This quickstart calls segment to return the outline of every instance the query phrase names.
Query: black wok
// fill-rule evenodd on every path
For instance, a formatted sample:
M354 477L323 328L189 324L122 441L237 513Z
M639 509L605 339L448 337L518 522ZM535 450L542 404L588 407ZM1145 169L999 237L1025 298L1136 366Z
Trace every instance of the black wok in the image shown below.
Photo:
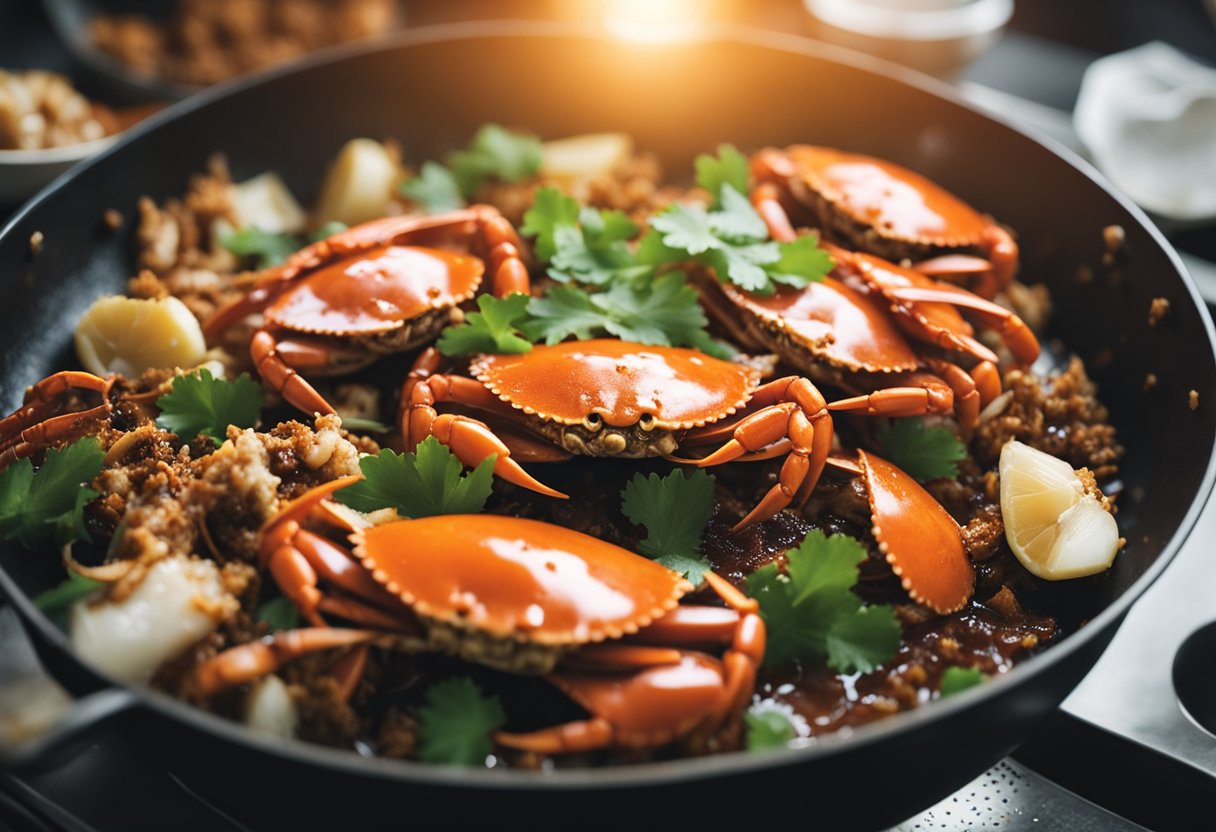
M870 827L894 823L947 794L1015 747L1037 721L1052 711L1095 662L1135 597L1161 572L1182 543L1211 487L1216 385L1211 322L1169 245L1138 211L1083 163L961 103L947 87L799 39L735 31L662 48L615 41L583 29L538 24L493 24L413 31L385 46L356 47L286 71L210 90L154 118L111 151L63 178L31 204L0 234L0 273L7 302L0 309L0 406L17 406L23 386L72 362L69 347L73 322L98 294L121 290L132 270L130 222L118 236L106 232L100 216L112 207L131 217L139 195L175 196L215 150L224 150L238 179L273 167L305 198L314 192L327 159L351 136L398 137L412 159L430 158L461 142L486 120L527 127L549 137L600 130L628 130L672 171L689 170L692 156L728 139L743 148L808 141L874 153L922 171L1018 229L1022 242L1024 278L1049 283L1057 299L1051 332L1087 360L1128 449L1118 522L1129 543L1111 571L1076 597L1089 605L1084 627L1012 672L944 702L784 753L728 755L604 770L543 772L450 769L378 759L265 737L140 687L122 687L76 660L58 631L28 600L63 577L56 557L0 548L0 587L12 599L51 673L78 696L103 690L101 698L86 699L78 724L117 714L130 737L211 796L279 828L291 817L312 828L328 820L404 824L417 817L557 819L605 821L632 817L652 827L655 812L689 820L763 814L771 804L797 806L809 823ZM1125 228L1128 257L1112 269L1103 265L1102 228L1112 223ZM1155 328L1147 322L1151 298L1168 298L1171 314ZM35 230L44 233L43 250L31 257L28 242ZM1141 389L1150 371L1158 381L1149 395ZM1192 388L1200 393L1198 411L1186 406ZM653 807L643 816L635 795Z

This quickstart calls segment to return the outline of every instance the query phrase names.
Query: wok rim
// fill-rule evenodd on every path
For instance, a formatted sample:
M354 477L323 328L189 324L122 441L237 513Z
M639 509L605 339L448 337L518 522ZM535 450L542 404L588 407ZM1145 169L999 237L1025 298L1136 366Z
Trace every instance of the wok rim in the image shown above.
M887 718L802 741L792 747L762 752L740 751L674 760L582 769L562 769L540 772L511 769L482 769L441 766L416 761L362 756L355 752L266 735L140 684L119 682L75 657L65 636L0 567L0 589L16 609L31 636L44 647L54 650L93 682L93 687L125 690L133 695L133 707L264 755L377 780L485 790L548 791L605 790L672 785L742 772L753 773L797 765L882 744L990 703L1044 675L1117 626L1131 606L1171 563L1195 526L1216 481L1216 443L1186 514L1149 567L1111 604L1062 641L979 686ZM58 177L26 202L0 230L2 246L26 218L92 167L124 152L128 144L176 119L207 107L214 101L277 82L280 78L366 55L447 41L519 37L612 40L602 27L580 23L512 20L445 24L405 30L393 36L326 48L296 62L212 86L159 112L125 132L113 145ZM937 79L877 58L800 36L723 23L681 40L680 47L711 48L714 44L731 43L831 61L925 92L1034 141L1088 178L1140 225L1168 259L1200 317L1209 350L1216 356L1216 331L1206 307L1176 251L1148 216L1083 158L1061 144L965 100L957 89Z

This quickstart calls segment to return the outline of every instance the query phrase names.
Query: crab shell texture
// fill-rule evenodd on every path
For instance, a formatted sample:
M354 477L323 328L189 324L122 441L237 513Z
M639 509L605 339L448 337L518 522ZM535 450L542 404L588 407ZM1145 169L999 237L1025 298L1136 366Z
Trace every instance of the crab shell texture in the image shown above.
M919 365L917 355L884 306L832 276L800 288L782 286L769 296L762 296L743 291L729 284L719 284L719 288L732 305L743 312L746 325L760 340L799 367L813 369L821 363L849 372L901 372L915 370Z
M528 519L494 515L447 515L392 522L354 532L354 552L375 580L409 607L429 628L434 645L461 656L519 672L548 672L561 655L576 647L636 633L675 608L692 585L675 572L627 550L581 532Z
M544 423L566 427L560 431L560 444L575 452L630 457L665 455L674 451L679 433L727 418L748 402L760 379L759 370L714 358L692 349L642 345L613 339L597 339L536 346L528 353L516 355L479 355L470 365L470 373L502 401ZM617 442L605 442L608 436L621 437Z
M795 145L782 150L765 150L765 161L773 171L757 171L761 178L775 174L797 204L785 207L811 209L826 232L861 249L871 251L890 260L920 260L943 252L964 251L982 253L995 222L925 177L892 162L860 154L811 145Z
M911 477L894 465L878 457L859 450L858 454L868 493L873 522L873 533L881 551L911 598L941 614L952 613L964 607L974 590L974 572L961 537L958 524L934 498Z

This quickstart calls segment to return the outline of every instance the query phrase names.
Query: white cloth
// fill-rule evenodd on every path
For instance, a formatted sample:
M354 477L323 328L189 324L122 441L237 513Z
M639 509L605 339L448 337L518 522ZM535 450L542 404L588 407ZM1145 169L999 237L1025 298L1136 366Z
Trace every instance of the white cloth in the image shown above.
M1165 43L1151 42L1137 48L1098 59L1086 70L1074 116L1074 128L1098 167L1137 203L1163 217L1179 220L1216 219L1216 70L1199 63Z

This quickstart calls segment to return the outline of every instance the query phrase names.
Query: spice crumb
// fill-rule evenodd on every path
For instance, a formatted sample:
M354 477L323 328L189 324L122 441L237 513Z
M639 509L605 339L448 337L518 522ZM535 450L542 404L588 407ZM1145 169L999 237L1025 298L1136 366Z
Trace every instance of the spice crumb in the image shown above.
M1126 234L1124 228L1118 225L1110 225L1103 228L1103 242L1106 250L1102 258L1104 265L1113 265L1125 251Z
M1155 373L1151 373L1146 374L1143 385L1143 391L1148 392L1155 388L1158 380Z
M1188 406L1193 411L1197 411L1199 407L1199 395L1197 391L1193 389L1191 389L1188 394Z
M31 256L38 254L42 247L44 240L44 234L40 231L34 231L31 235L29 241L29 251Z
M122 226L123 220L123 215L116 209L110 208L105 211L103 215L103 221L106 227L112 231L118 230Z
M1170 313L1170 303L1168 299L1163 297L1156 297L1151 300L1148 320L1149 326L1155 326Z

